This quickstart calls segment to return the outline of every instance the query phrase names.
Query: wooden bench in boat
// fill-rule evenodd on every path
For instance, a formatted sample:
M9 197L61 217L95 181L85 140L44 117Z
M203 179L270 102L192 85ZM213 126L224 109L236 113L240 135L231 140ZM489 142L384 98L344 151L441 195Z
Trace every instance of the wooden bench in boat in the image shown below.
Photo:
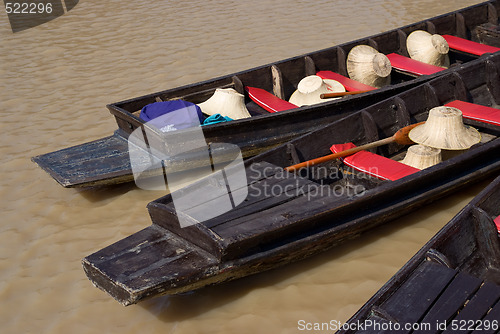
M486 53L494 53L500 50L500 48L495 47L483 44L468 40L459 37L448 35L441 35L447 42L450 48L459 51L475 55L480 56Z
M282 111L298 108L296 105L284 100L279 98L271 93L263 89L254 87L248 87L244 87L248 93L249 97L258 105L268 111L272 113Z
M500 286L490 282L486 282L473 276L431 261L423 261L395 292L384 302L374 309L368 320L381 325L389 323L398 324L401 329L397 333L454 333L450 322L452 318L458 325L463 321L482 319L497 319L500 314ZM412 332L411 325L419 323L431 326L426 328L422 327ZM365 333L374 333L373 328ZM405 329L406 324L410 325L409 329ZM443 324L446 320L446 331ZM364 333L362 330L356 333Z
M437 66L424 63L395 53L392 53L387 55L387 56L391 63L392 67L403 72L404 72L419 76L422 75L428 75L436 73L445 69L445 68Z
M357 170L380 179L393 181L414 173L420 170L397 161L366 151L361 151L341 159L345 164ZM330 148L333 154L342 151L355 147L355 145L351 143L347 143L345 144L335 144Z
M457 100L451 102L444 105L451 107L454 107L462 111L463 117L467 119L475 120L481 122L495 125L500 126L500 109L485 106Z
M203 217L203 213L210 210L212 198L204 203L197 198L198 205L184 212L176 211L172 200L166 204L156 201L149 204L148 207L153 223L169 230L210 253L221 261L233 259L253 253L267 247L271 247L290 236L295 235L302 230L311 229L318 220L313 213L336 201L346 199L346 195L334 193L331 188L317 183L293 173L288 173L281 168L266 162L254 164L247 168L248 194L246 200L230 211L209 220L195 222L191 226L180 228L177 215L187 216L194 220L198 217ZM179 191L190 192L189 186ZM205 189L204 193L209 194L210 190ZM203 196L202 192L196 192L199 196ZM231 189L232 193L239 189Z

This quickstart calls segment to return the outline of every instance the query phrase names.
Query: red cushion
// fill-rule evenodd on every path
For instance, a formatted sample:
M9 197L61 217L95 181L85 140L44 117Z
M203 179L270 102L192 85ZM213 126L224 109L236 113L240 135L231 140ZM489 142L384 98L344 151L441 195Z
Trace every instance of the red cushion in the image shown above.
M315 74L319 76L323 79L326 79L335 80L339 82L344 86L347 91L358 91L373 90L377 89L377 88L367 85L331 71L320 71Z
M445 68L437 66L424 63L395 53L392 53L387 55L387 56L391 63L392 67L398 70L416 75L429 75L444 70Z
M246 87L246 89L251 99L260 106L271 113L298 108L298 106L287 101L281 99L263 89L252 87Z
M496 226L499 233L500 233L500 216L498 216L498 217L494 219L494 222Z
M361 151L343 158L343 162L347 165L355 169L380 179L393 181L414 173L421 170L402 163L367 151ZM330 148L333 153L335 153L355 147L354 143L347 143L345 144L335 144Z
M463 117L467 119L471 119L495 125L500 125L500 109L484 106L462 101L456 100L445 105L450 107L454 107L462 111Z
M448 44L450 48L479 56L485 53L494 53L500 50L500 48L495 47L475 42L454 36L448 35L443 35Z

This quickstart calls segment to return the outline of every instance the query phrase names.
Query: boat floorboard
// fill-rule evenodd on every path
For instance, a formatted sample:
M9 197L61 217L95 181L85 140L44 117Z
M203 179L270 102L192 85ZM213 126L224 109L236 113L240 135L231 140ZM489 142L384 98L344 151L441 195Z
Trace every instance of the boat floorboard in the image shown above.
M467 329L472 325L478 326L478 320L491 318L498 312L500 296L500 286L490 282L486 282L478 278L434 262L425 260L410 276L383 304L373 309L371 314L367 319L375 323L370 330L357 331L357 333L369 333L378 332L378 328L390 328L398 330L385 332L410 333L456 333L463 323ZM411 328L419 323L419 329ZM446 322L446 330L443 331L444 325ZM387 326L390 322L392 326Z

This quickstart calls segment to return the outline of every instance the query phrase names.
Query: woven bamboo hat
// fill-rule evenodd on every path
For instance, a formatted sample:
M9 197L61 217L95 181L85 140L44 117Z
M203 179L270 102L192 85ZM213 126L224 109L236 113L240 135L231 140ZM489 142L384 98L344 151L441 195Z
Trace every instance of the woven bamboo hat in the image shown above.
M410 131L409 138L414 142L423 145L446 150L461 150L470 148L471 146L480 142L481 136L477 130L469 126L463 125L462 113L459 109L451 107L441 106L430 109L427 121L423 124L416 127Z
M412 167L420 169L424 169L432 166L442 161L441 153L441 149L430 147L418 144L417 145L413 145L408 148L405 158L401 162Z
M299 82L297 89L290 97L289 102L294 104L298 106L309 105L325 102L336 98L326 99L321 99L320 95L325 93L342 92L346 91L344 86L339 82L335 80L323 79L316 75L312 75L304 78Z
M449 46L446 40L441 35L435 34L431 34L422 30L418 30L411 32L407 39L407 48L410 58L429 64L448 68L450 64L448 53L449 51Z
M379 88L390 83L390 75L392 68L390 61L386 56L375 49L367 45L358 45L351 49L347 57L347 71L351 79L361 82L367 85Z
M251 117L244 103L244 96L232 88L223 89L218 87L210 98L204 102L198 104L204 114L210 115L219 114L234 119L239 119Z

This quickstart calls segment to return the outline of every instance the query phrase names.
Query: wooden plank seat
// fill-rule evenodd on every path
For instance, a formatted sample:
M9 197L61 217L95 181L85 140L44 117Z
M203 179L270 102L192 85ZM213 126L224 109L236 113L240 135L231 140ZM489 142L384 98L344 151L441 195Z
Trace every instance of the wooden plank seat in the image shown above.
M378 88L373 87L354 80L332 71L320 71L315 74L319 76L323 79L335 80L339 82L344 86L347 91L361 91L374 90Z
M489 282L485 282L470 299L468 302L452 320L458 327L448 326L446 331L442 332L444 334L450 334L460 332L466 333L471 329L480 324L476 321L482 319L487 315L491 308L495 306L500 298L500 286Z
M463 117L467 119L470 119L486 123L495 125L500 126L500 109L484 106L458 100L455 100L445 105L453 108L454 107L462 111Z
M461 272L460 271L450 284L445 289L427 312L420 322L433 325L433 328L429 329L422 328L419 330L414 331L414 334L424 334L438 333L439 329L434 324L443 323L443 321L448 321L456 315L457 311L461 309L482 284L482 280L475 277Z
M447 288L456 276L457 271L442 265L429 261L423 261L415 270L407 280L386 300L379 307L379 314L384 314L387 318L400 324L403 329L403 324L412 324L416 323L425 316L436 300ZM399 332L404 334L404 331Z
M494 334L499 332L497 326L495 326L499 323L500 315L500 301L499 301L491 309L478 325L481 325L481 327L479 326L471 333L474 334L479 334L477 333L486 334ZM489 328L486 327L488 326Z
M204 217L199 213L207 212L212 204L197 200L197 205L184 212L176 212L173 201L162 203L152 202L148 207L154 224L170 230L187 240L209 252L221 261L228 260L251 254L263 247L270 247L291 235L295 235L300 231L312 228L311 222L311 212L320 211L324 206L343 199L344 195L334 193L331 188L317 183L293 173L289 173L278 167L266 162L253 164L247 169L248 195L244 201L231 210L214 218L196 223L191 226L181 228L178 222L177 215L196 217ZM189 193L189 186L181 190ZM205 189L204 193L209 193L210 189ZM240 189L229 189L234 192Z
M357 170L383 180L389 180L393 181L414 173L420 170L391 159L366 151L361 151L342 159L345 164ZM335 153L355 147L354 143L347 143L345 144L335 144L329 149L334 153Z
M494 317L500 313L500 286L489 282L484 282L480 279L469 274L455 270L434 262L426 260L420 264L392 295L381 304L372 310L371 317L377 316L382 323L388 321L399 324L397 333L429 334L434 333L457 333L456 328L451 326L452 322L459 327L462 322L468 326L472 323L467 321L476 321L482 319L499 319ZM417 328L410 328L415 324L427 325ZM446 321L446 328L443 332L443 325ZM378 331L367 331L371 333ZM408 323L409 327L404 327Z
M450 48L456 50L475 55L480 56L486 53L494 53L500 50L500 48L495 47L483 44L468 40L458 37L450 35L442 35L447 42Z
M419 76L422 75L428 75L436 73L445 69L445 68L433 65L427 64L395 53L391 53L387 55L387 56L391 63L392 67L400 71Z
M248 93L249 97L258 105L268 111L272 113L282 111L298 108L296 105L284 100L279 98L271 93L263 89L259 88L246 86L245 88Z

